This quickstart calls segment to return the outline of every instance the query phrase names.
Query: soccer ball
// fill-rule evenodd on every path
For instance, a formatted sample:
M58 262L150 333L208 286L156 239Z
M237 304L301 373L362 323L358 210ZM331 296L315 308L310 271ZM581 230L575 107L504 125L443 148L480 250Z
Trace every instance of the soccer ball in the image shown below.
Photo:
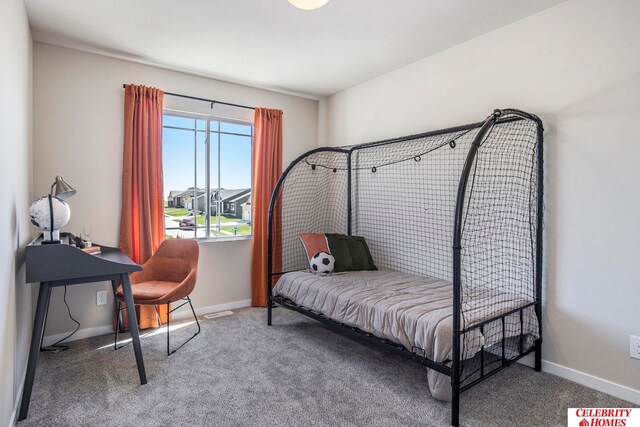
M312 273L317 274L328 274L333 272L335 264L335 259L330 253L324 252L319 252L314 255L310 260L310 269Z

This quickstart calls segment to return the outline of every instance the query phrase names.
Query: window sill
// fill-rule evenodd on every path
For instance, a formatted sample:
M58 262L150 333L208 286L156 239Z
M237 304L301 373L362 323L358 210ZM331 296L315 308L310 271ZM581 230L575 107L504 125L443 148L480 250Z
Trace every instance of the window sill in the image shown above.
M199 238L193 239L200 243L206 244L213 243L219 243L240 241L249 240L253 240L253 235L248 235L244 236L235 236L231 237L213 238Z

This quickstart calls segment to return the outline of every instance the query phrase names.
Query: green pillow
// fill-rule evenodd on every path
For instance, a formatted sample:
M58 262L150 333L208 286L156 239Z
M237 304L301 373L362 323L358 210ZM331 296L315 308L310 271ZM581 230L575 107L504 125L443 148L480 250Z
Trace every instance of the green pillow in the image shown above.
M364 238L359 236L352 236L341 234L326 234L329 249L335 260L334 272L370 270L377 270L366 242Z

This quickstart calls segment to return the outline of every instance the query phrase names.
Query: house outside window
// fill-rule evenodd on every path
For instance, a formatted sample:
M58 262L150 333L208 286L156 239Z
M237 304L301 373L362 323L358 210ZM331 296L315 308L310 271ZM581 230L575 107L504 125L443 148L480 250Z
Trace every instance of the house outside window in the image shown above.
M214 239L234 238L251 235L251 219L250 206L252 177L251 158L253 135L253 123L219 118L210 116L165 110L163 117L163 161L165 230L167 237Z

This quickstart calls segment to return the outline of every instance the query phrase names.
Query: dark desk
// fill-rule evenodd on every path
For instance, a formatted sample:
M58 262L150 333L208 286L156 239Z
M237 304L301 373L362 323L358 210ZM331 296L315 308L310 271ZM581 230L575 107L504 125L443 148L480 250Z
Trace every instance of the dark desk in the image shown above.
M138 326L129 279L129 273L142 270L141 266L135 263L122 253L119 249L101 246L101 255L91 255L73 246L65 244L43 245L41 236L26 247L26 283L40 282L39 294L34 322L26 376L18 420L24 420L27 416L37 363L39 355L45 320L52 288L62 286L104 281L111 281L114 291L121 280L137 366L141 384L146 384L147 381L140 344Z

